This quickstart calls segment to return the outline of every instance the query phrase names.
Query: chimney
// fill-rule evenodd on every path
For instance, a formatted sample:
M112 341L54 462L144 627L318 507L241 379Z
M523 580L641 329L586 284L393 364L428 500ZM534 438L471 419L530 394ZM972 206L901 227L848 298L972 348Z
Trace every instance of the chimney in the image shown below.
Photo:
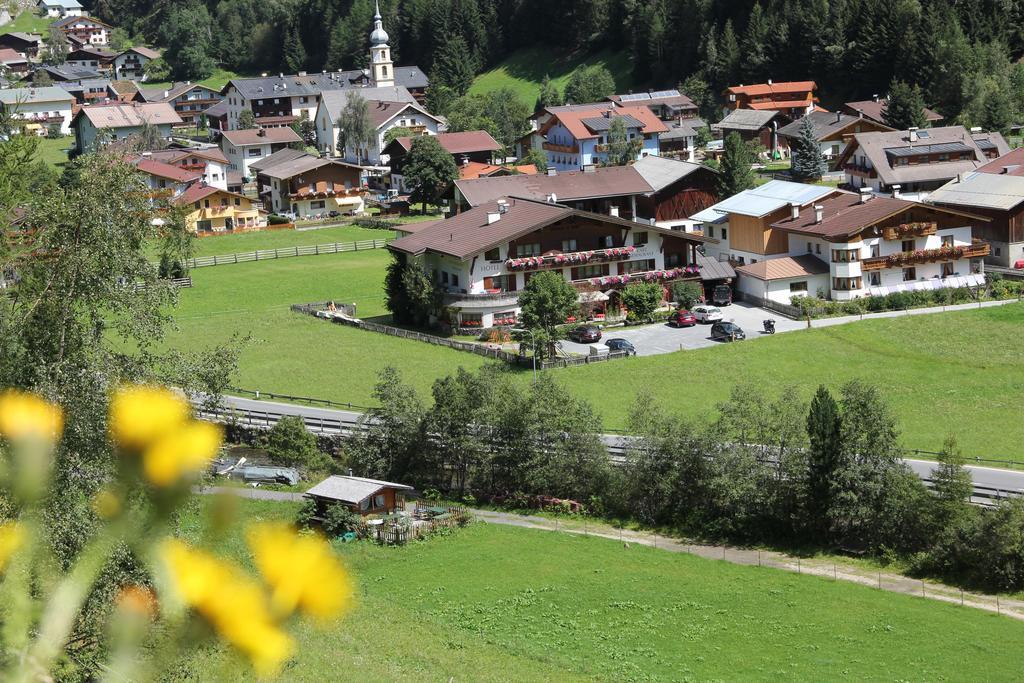
M767 85L771 86L773 83L772 79L768 79L767 81Z
M983 128L976 126L970 128L970 133L973 134L977 133L981 133L983 132Z
M257 135L260 137L265 137L266 135L266 130L263 128L259 128L258 131Z
M508 209L508 203L505 199L501 199L497 201L498 210L499 214L503 215L507 213Z
M857 111L858 115L858 118L863 119L864 115L864 113L862 109L858 109Z
M596 168L597 167L593 164L585 164L583 167L583 172L586 173L591 173L595 172Z
M163 93L163 98L166 99L169 97L169 92L168 90L164 90Z
M824 209L823 205L817 204L815 206L814 204L815 222L816 224L820 224L823 219L823 213Z
M305 71L299 71L297 75L301 77L305 77L307 74L307 72Z
M557 196L555 193L552 193L548 194L546 199L548 203L554 204L557 203Z
M266 78L268 75L268 73L266 72L262 72L261 75L261 77Z
M892 195L894 199L899 199L901 191L901 184L895 184L891 186L892 191Z
M609 210L609 216L614 217L618 218L619 216L619 207L617 206L611 206Z
M840 123L842 118L842 113L838 111L837 110L836 115L835 123Z
M186 85L189 86L191 86L191 82L189 79L187 82L186 80Z
M487 212L487 224L489 225L499 221L501 217L501 213L497 211Z
M284 75L283 73L279 73L279 78L284 79Z
M1010 174L1020 167L1019 165L1011 165L1003 167L1001 172L1004 174Z
M918 127L910 127L908 130L909 142L912 143L918 140Z
M860 199L859 203L864 204L868 202L872 197L872 191L870 187L860 187L859 190Z
M556 176L557 174L557 169L553 167L549 167L546 172L547 176Z
M793 201L790 205L790 216L792 220L796 220L799 218L800 210L800 205Z
M879 94L873 94L872 99L873 102L878 102L879 100Z

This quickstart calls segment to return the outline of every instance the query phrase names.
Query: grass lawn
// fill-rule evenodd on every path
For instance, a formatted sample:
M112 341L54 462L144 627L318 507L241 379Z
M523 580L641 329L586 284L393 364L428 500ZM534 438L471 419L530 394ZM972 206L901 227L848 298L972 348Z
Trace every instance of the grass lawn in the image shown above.
M61 171L68 160L68 151L75 146L75 139L73 135L54 139L44 138L40 138L37 154L43 161Z
M1024 457L1024 423L1020 420L1024 396L1024 353L1017 341L1024 326L1024 305L1016 304L972 311L874 320L818 329L791 332L749 342L551 371L574 392L592 402L608 428L621 428L637 393L646 389L664 407L695 419L713 419L716 407L736 384L748 381L773 393L792 386L795 396L808 400L820 382L834 388L856 377L879 385L898 416L906 447L937 451L949 431L955 432L966 455ZM228 340L234 332L253 335L241 356L237 387L369 405L377 373L388 364L396 365L426 399L432 380L454 372L458 367L477 368L485 358L405 339L366 332L289 312L289 304L318 301L357 302L360 317L384 316L383 275L389 256L382 250L194 269L194 288L182 291L177 318L180 331L171 335L171 343L184 348L200 348ZM318 231L299 235L318 241ZM522 371L522 382L530 380L530 372Z
M193 241L195 256L216 255L270 249L331 243L386 239L394 237L394 231L363 228L355 226L341 226L325 228L304 230L270 230L200 238Z
M44 39L48 38L49 32L49 25L57 19L41 15L34 9L23 11L10 23L0 27L0 33L13 32L37 33L42 35Z
M626 92L632 83L631 66L625 52L602 51L592 55L553 56L549 49L541 47L530 47L516 51L494 68L477 76L470 89L471 94L482 94L505 87L513 89L522 101L532 108L536 102L544 76L547 75L563 90L576 66L598 64L605 66L615 79L617 92Z
M345 620L322 632L301 624L297 630L298 652L282 676L288 681L359 680L461 681L850 680L1017 680L1024 661L1024 624L992 614L850 584L756 567L745 567L606 540L476 523L454 534L401 548L384 548L363 542L339 547L359 582L359 606ZM226 655L200 653L178 675L189 680L248 680L250 672ZM239 515L248 520L291 516L295 505L239 500ZM237 532L215 541L216 551L249 567L249 559ZM198 538L197 516L186 517L187 535Z

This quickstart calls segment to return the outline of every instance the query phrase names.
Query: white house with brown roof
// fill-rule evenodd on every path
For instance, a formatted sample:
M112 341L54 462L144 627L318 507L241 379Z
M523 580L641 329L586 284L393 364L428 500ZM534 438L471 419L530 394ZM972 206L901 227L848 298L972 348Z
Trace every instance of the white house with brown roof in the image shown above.
M762 299L789 304L793 296L817 296L839 301L904 291L930 291L938 289L981 286L985 282L983 259L989 252L989 244L972 237L976 226L988 222L986 218L906 200L874 196L868 189L859 193L837 192L809 205L791 205L787 216L772 223L771 229L788 240L788 252L736 268L739 292L756 301Z
M248 164L264 158L294 143L302 143L299 135L289 127L275 127L222 131L221 148L229 162L229 170L239 172L245 177L252 177Z
M924 199L929 191L936 189L958 176L975 170L989 161L1008 152L1010 148L1000 133L986 133L979 130L968 130L961 125L916 130L881 132L868 132L855 134L836 162L844 173L846 183L855 188L867 187L876 192L898 196L910 194L914 199Z
M198 174L201 181L210 186L224 190L228 190L228 172L229 162L220 148L212 146L185 148L170 147L165 149L148 151L143 153L150 159L174 166L187 172Z
M186 191L188 187L201 181L203 177L202 173L190 170L153 158L151 153L145 152L133 161L137 169L145 175L148 187L154 192L154 196L165 196L169 198L176 198Z
M514 325L519 313L518 294L534 274L546 270L556 271L580 291L580 300L594 316L603 314L606 303L630 282L658 282L668 288L674 281L702 279L697 245L711 241L699 235L642 224L612 215L578 210L558 203L503 196L445 220L434 222L392 243L388 247L401 261L419 266L447 295L443 306L452 325L469 331L500 325Z
M134 46L126 49L113 57L113 65L115 78L123 80L134 80L142 82L146 82L145 65L150 61L161 58L161 52L157 50L143 46Z
M25 130L41 135L45 135L49 126L58 124L63 135L69 135L72 117L73 99L72 95L62 88L54 86L29 88L0 89L0 110L10 115L14 119L24 122Z
M161 138L170 140L173 126L183 123L181 119L170 105L163 103L132 103L99 104L82 107L74 118L72 124L75 131L77 149L83 153L94 149L101 130L110 137L109 141L122 140L142 132L147 125L156 128Z
M70 15L52 22L50 26L63 32L70 44L101 46L106 46L109 42L109 37L112 27L108 24L93 17L82 15Z
M607 102L600 109L587 105L580 107L560 107L539 129L537 133L545 138L542 147L546 154L548 167L559 171L576 170L598 165L607 160L609 151L610 133L613 121L620 121L625 129L627 139L631 141L639 139L641 143L635 159L650 155L657 156L660 152L659 135L668 131L668 127L647 106L618 106L612 102Z
M285 149L250 167L250 171L255 171L260 195L265 205L276 212L286 212L298 217L329 214L335 212L346 215L361 214L364 209L364 196L366 191L361 184L362 167L332 159L313 156L308 153Z

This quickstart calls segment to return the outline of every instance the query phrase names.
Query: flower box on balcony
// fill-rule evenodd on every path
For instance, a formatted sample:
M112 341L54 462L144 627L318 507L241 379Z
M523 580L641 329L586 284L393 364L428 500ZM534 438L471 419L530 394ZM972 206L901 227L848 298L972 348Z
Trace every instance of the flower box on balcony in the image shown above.
M608 261L627 258L637 250L635 246L625 246L594 250L561 253L539 256L512 258L506 260L505 265L509 270L520 270L535 269L547 266L560 266L585 264L593 260L604 260Z
M700 270L698 265L693 264L685 267L665 270L660 270L629 274L592 278L589 282L596 286L605 286L624 285L633 282L653 282L677 279L684 276L698 274Z
M937 222L916 222L900 224L901 225L887 227L883 229L883 237L887 240L893 240L909 236L927 236L936 234L938 229Z

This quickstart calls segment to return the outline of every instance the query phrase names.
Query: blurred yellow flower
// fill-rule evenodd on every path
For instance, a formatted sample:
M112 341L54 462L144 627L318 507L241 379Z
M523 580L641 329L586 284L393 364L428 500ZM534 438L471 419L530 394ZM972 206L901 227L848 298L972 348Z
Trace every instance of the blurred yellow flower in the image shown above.
M145 386L129 386L119 389L113 396L110 407L110 419L109 428L114 441L122 448L141 450L185 424L189 414L189 406L185 400L167 389L161 387Z
M228 563L204 552L192 549L179 540L168 540L163 543L161 554L168 568L173 585L183 601L198 612L222 638L246 655L260 676L275 676L293 649L293 643L290 637L280 629L271 617L264 592L258 583Z
M119 515L122 509L122 503L121 499L114 491L109 488L103 488L94 495L92 501L92 510L102 519L109 520Z
M0 394L0 435L12 441L19 441L29 439L41 440L51 443L56 440L63 428L63 416L60 408L35 395L15 390L7 390Z
M247 541L253 552L257 569L271 588L271 606L275 614L284 617L299 608L309 615L322 620L338 617L352 606L354 591L351 577L325 540L315 535L298 535L294 527L281 523L263 523L251 527L247 535Z
M22 526L15 522L8 522L0 525L0 572L4 571L10 559L13 555L20 547L24 540L24 530Z
M220 428L209 423L195 421L185 425L151 445L143 453L143 470L146 477L152 484L162 487L173 485L184 477L200 471L216 456L222 440L222 432Z

